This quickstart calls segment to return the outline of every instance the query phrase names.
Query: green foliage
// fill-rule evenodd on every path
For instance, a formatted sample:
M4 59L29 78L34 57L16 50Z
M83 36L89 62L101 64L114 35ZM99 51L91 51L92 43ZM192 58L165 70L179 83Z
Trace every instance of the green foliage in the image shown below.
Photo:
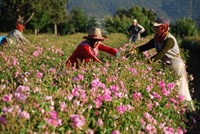
M181 47L182 47L189 50L193 52L199 53L200 51L200 36L191 36L183 38L183 39L181 43Z
M34 17L34 19L28 27L32 27L36 29L40 29L42 28L49 23L58 24L59 24L65 20L66 18L66 8L67 0L56 0L58 1L50 0L46 1L34 0L29 1L23 0L17 0L19 1L13 0L3 0L0 4L1 9L0 10L0 11L2 14L0 18L0 30L12 30L14 27L17 21L18 21L25 24L32 19L32 14ZM10 26L11 23L13 27Z
M176 25L172 26L172 32L176 34L176 35L181 37L190 36L194 36L198 34L198 28L195 23L191 18L184 18L182 19L178 19L175 24Z
M174 82L176 80L174 75L170 69L163 70L160 63L146 64L146 58L143 54L139 55L133 55L127 58L122 55L121 57L112 57L102 52L99 58L103 59L103 63L92 62L85 66L81 66L80 69L65 68L65 61L72 53L85 34L79 33L78 34L63 36L58 36L47 34L37 36L31 35L27 37L32 43L25 45L17 44L0 51L0 60L2 64L0 64L0 97L2 100L0 106L1 111L0 114L1 120L0 129L2 133L88 133L89 131L95 133L110 133L115 130L125 133L134 133L152 131L148 129L150 124L153 128L153 132L162 133L167 129L174 130L174 132L182 131L186 128L184 120L186 107L184 102L177 97L177 87ZM122 47L127 39L125 35L116 33L109 34L105 44L125 51L133 46L130 45L126 47ZM80 122L73 122L70 116L75 115L83 115L84 121L77 119ZM163 90L167 90L170 93L167 95L163 95ZM74 123L79 123L78 127L74 127ZM38 76L38 72L42 74ZM2 124L4 120L6 123Z
M50 20L49 21L54 24L59 24L63 22L64 22L64 21L66 17L66 9L67 1L69 0L58 0L54 1L56 0L51 0L50 3L49 7L49 11L47 13L49 14L50 18Z
M48 20L49 22L49 17L47 13L48 12L41 11L39 12L38 13L34 15L33 19L31 20L29 25L33 26L33 28L38 29L42 29L46 24L47 26Z
M107 18L106 22L105 23L106 30L109 32L116 33L125 33L126 29L129 27L131 20L131 19L123 15L120 17L119 16L111 17Z
M145 28L145 32L147 35L151 33L152 33L151 24L151 22L155 19L156 15L152 10L148 10L139 6L135 6L127 10L123 9L119 9L113 17L111 17L107 18L105 23L106 29L107 31L112 32L117 32L124 33L131 24L133 19L137 19L139 23L140 24Z
M59 30L61 34L70 34L79 32L83 32L83 33L87 32L90 27L94 27L97 26L97 23L94 17L89 18L84 14L83 10L79 9L73 9L69 14L67 19L66 19L64 23L61 24Z
M3 0L0 4L1 9L0 10L1 13L0 22L3 24L12 24L16 23L16 21L23 23L29 18L32 13L36 12L42 8L41 5L45 4L44 3L43 1L37 0L28 1L24 0L17 0L19 1L13 0ZM5 21L1 22L3 20Z

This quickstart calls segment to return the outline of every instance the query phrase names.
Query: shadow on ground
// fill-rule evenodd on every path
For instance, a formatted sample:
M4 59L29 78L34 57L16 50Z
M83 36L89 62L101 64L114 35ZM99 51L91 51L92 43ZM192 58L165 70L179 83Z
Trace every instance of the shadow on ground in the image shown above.
M188 61L187 62L187 72L195 78L190 82L190 89L192 89L191 93L193 100L194 100L198 103L196 103L197 108L197 112L200 116L200 108L197 107L200 107L200 53L195 53L190 51L189 56L190 56ZM200 134L200 119L194 115L189 113L187 115L188 122L187 123L187 130L188 130L187 134Z

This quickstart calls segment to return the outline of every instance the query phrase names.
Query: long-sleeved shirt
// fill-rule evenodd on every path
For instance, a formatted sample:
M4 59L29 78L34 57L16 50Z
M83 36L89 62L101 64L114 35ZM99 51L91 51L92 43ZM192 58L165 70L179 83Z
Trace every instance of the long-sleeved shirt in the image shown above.
M7 37L15 42L25 42L23 41L28 42L29 42L23 35L21 31L20 33L20 31L16 29L14 30L13 31L9 33Z
M161 42L160 43L156 42L156 40L154 38L150 40L150 41L143 45L137 48L136 49L137 52L143 52L150 49L155 48L157 52L158 53L151 57L152 62L153 61L155 61L166 58L171 59L174 57L180 56L180 52L176 39L169 33L165 39Z
M98 56L98 50L100 50L108 53L114 56L117 54L118 50L104 45L105 44L100 43L99 45L94 48L91 47L88 43L89 42L84 41L82 42L81 42L73 53L66 62L66 67L75 66L77 69L79 66L79 62L82 62L86 63L94 61L98 62L102 62L100 61L102 60L98 59L97 54Z

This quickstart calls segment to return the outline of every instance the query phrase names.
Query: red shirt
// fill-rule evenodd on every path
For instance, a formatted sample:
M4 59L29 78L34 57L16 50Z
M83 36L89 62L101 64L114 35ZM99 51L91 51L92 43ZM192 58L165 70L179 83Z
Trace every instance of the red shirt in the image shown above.
M97 54L98 54L98 50L100 50L108 53L115 56L118 51L119 50L103 45L101 42L97 47L93 48L86 42L81 42L73 53L66 62L66 67L75 66L75 64L77 69L78 67L78 61L87 63L93 61L102 62L98 59Z

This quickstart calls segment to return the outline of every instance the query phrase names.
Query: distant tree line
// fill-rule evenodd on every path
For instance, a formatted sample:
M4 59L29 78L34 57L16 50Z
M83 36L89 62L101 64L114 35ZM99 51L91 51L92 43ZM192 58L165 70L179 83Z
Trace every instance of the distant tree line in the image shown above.
M90 27L94 26L98 26L97 21L94 17L87 17L81 9L73 9L69 12L67 12L66 7L69 0L0 0L0 32L7 32L14 29L16 23L23 23L28 31L34 32L35 34L42 33L68 34L71 34L79 32L87 32ZM147 9L139 6L134 6L129 9L118 9L114 15L106 18L103 23L105 30L111 33L112 32L125 33L126 29L131 25L133 19L137 19L140 24L146 29L144 35L148 35L153 33L151 24L155 19L158 15L152 10ZM171 25L171 31L178 36L190 36L197 35L199 30L198 26L195 23L192 19L188 18L184 18L182 19L178 19L175 23Z
M66 8L68 0L1 0L0 3L0 31L3 32L7 32L14 29L16 24L17 23L21 23L25 25L27 30L34 30L36 35L40 32L50 33L61 34L66 34L78 32L86 32L89 26L97 25L96 24L94 18L92 18L88 19L81 9L74 9L69 13L68 14Z
M156 13L151 10L146 9L139 6L135 6L127 10L123 9L121 9L117 10L113 17L109 17L107 18L105 23L106 29L107 31L112 32L116 32L125 33L125 32L127 29L132 23L133 19L137 19L138 23L142 25L145 29L145 34L147 35L152 33L152 31L151 24L154 19L155 21L156 15Z
M110 32L117 32L124 33L126 30L131 24L133 19L137 19L140 25L141 24L145 29L145 35L153 34L152 23L158 16L153 10L149 10L145 8L143 8L139 6L135 6L127 10L123 9L119 9L112 17L108 17L106 20L105 25L107 31ZM172 34L173 33L177 35L176 36L184 37L185 36L194 36L199 34L199 28L196 24L195 21L190 18L183 18L175 21L175 23L171 23L170 25Z

